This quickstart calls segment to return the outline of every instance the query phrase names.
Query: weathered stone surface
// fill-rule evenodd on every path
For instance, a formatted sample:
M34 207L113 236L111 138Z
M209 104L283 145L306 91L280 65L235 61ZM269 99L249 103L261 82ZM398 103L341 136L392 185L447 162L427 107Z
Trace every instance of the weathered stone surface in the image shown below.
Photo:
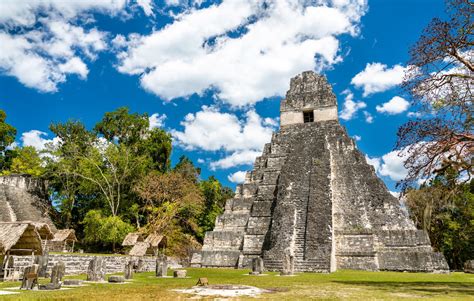
M35 256L35 263L38 264L39 267L38 272L38 277L47 277L47 270L48 266L49 256L48 252L43 252L43 255L41 255Z
M90 261L95 258L95 256L89 255L73 255L65 253L63 254L49 254L49 259L47 269L47 274L50 274L54 265L60 261L63 261L66 267L66 275L73 275L86 274L87 272ZM105 262L107 274L122 273L124 270L124 266L131 260L134 262L138 262L138 257L132 257L111 255L109 256L100 256ZM150 272L154 272L156 268L156 259L153 257L142 257L142 271ZM14 264L13 267L21 269L30 264L30 258L26 256L13 256L14 260ZM169 260L169 268L179 268L182 266L175 260Z
M22 283L20 289L30 290L34 288L34 287L38 285L38 277L37 275L39 267L38 264L33 264L33 265L26 267L23 272L22 279Z
M106 267L105 262L102 257L96 257L90 261L87 273L87 280L89 281L100 282L105 281Z
M131 260L127 262L124 268L124 278L127 279L133 279L133 265L134 265L132 260Z
M54 232L56 228L49 217L48 212L51 208L51 204L48 200L48 196L46 182L32 177L28 175L11 175L7 176L0 176L0 222L30 221L37 222L47 223Z
M156 277L165 277L167 276L168 268L168 264L166 256L159 256L156 260Z
M262 258L261 257L257 257L252 260L252 272L249 273L252 275L259 275L263 273L264 271L264 263Z
M65 264L61 261L60 261L52 268L51 277L51 283L57 286L60 285L65 274Z
M290 88L281 104L281 130L273 134L271 142L265 145L261 156L256 158L252 172L247 173L244 184L238 186L234 198L226 203L224 214L217 218L214 231L207 233L201 253L193 257L192 266L217 267L250 267L254 257L263 257L266 270L281 270L285 274L295 271L327 272L342 269L411 271L437 272L449 270L444 257L432 250L428 236L424 231L418 230L402 209L398 200L390 194L383 182L378 178L372 166L367 164L364 154L358 151L354 142L337 120L337 104L335 95L325 77L307 71L291 80ZM303 114L314 112L314 122L303 123Z
M186 278L187 276L187 271L185 270L174 270L173 273L173 277L176 278Z
M111 283L121 283L125 282L125 278L122 276L114 275L112 275L108 277L108 282Z
M470 273L474 274L474 260L469 260L464 263L464 272L466 273Z

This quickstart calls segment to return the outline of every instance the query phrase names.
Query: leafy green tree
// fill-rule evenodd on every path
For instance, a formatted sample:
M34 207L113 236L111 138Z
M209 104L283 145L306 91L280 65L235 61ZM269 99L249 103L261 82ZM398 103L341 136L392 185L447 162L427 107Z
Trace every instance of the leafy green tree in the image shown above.
M15 157L12 159L10 169L3 171L3 174L28 174L34 176L41 176L45 171L42 160L35 148L31 146L27 146L22 148L15 148L16 153Z
M115 246L123 241L126 235L134 230L133 226L125 222L118 216L110 216L104 217L99 210L91 210L86 215L83 222L84 226L85 242L89 243L111 245L114 253L115 251Z
M201 169L197 167L195 167L193 163L189 158L184 155L182 155L174 168L174 171L179 173L183 175L185 178L193 183L198 183L201 171Z
M103 135L103 137L109 141L130 146L135 145L141 141L146 134L149 128L148 114L129 113L129 109L126 107L121 107L114 111L105 113L103 119L98 123L96 125L94 129L97 133Z
M155 170L162 172L168 171L170 167L170 159L172 148L172 142L171 135L165 131L158 128L154 128L147 133L146 138L141 140L139 144L139 152L141 155L145 155L149 157L151 163L149 167L150 169Z
M202 213L199 218L199 224L201 228L201 232L199 233L198 237L202 240L206 231L210 231L214 228L215 220L218 215L222 214L226 201L234 196L234 194L231 189L227 187L223 187L222 185L215 177L211 176L206 180L201 181L199 185L204 197L204 209Z
M406 199L406 204L409 210L410 215L415 222L416 226L427 231L433 246L437 250L443 252L451 269L462 269L463 265L466 260L471 259L474 252L474 181L467 183L460 183L456 182L457 174L453 169L444 169L443 174L438 175L427 184L418 189L412 189L407 192Z
M0 153L2 153L5 151L6 147L10 145L14 142L15 138L17 132L15 128L9 124L6 123L6 113L2 110L0 108Z

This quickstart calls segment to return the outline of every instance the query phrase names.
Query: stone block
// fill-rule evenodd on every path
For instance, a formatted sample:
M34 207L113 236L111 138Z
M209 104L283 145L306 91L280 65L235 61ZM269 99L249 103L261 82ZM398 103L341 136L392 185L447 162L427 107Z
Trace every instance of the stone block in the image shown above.
M112 275L108 277L108 282L111 283L123 283L125 282L125 278L122 276L114 275Z
M237 267L238 262L240 254L240 251L212 251L202 250L202 258L201 265L204 267Z
M204 241L203 250L238 250L241 248L243 240L243 235L244 234L230 231L213 231L206 233Z
M173 273L173 277L176 278L186 278L187 276L187 271L185 270L174 270Z
M263 235L264 235L268 232L270 225L271 221L271 217L250 217L248 221L246 232L246 233L254 235L258 234Z
M261 254L261 252L265 237L265 235L245 235L244 238L243 253L246 254Z
M251 216L254 217L271 217L272 213L272 209L273 201L256 201L258 202L254 202L251 211Z
M469 273L474 274L474 260L469 260L464 263L464 271L465 273Z

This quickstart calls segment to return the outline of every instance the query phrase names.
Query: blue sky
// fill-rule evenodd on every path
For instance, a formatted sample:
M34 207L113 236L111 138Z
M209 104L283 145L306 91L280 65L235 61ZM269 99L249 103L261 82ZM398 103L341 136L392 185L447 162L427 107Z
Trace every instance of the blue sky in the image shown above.
M263 1L243 0L203 1L101 0L63 1L3 0L0 4L0 108L7 112L7 122L18 128L17 143L41 148L47 141L54 138L47 128L51 122L61 122L71 119L81 120L91 129L105 112L127 105L133 112L154 114L153 124L171 131L174 137L173 163L184 153L201 167L204 179L213 174L226 185L234 186L251 167L253 160L277 128L280 101L289 84L289 78L302 71L313 70L325 74L332 85L338 99L341 122L356 140L359 149L365 153L391 191L395 191L394 183L404 175L402 160L393 152L398 127L417 113L407 105L408 96L398 88L408 57L408 51L432 18L445 16L443 0L354 0L334 0L308 1L279 0Z

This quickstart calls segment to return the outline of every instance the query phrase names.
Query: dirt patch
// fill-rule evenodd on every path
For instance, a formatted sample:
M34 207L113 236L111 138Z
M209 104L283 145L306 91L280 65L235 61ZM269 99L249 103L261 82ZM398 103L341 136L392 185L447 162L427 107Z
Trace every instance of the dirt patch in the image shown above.
M207 286L195 286L189 289L180 289L172 290L181 293L191 294L199 296L210 296L231 297L248 296L252 297L260 295L260 294L270 292L270 291L251 286L237 285L211 285Z

